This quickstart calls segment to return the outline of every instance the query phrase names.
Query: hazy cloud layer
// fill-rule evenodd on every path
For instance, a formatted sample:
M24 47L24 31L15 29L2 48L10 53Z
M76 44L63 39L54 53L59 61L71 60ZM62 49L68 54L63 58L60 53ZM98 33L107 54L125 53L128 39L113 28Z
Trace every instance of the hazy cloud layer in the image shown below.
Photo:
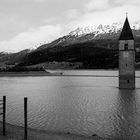
M6 51L11 52L15 52L19 51L23 49L29 49L27 48L33 49L31 48L37 47L43 43L49 43L46 41L51 41L57 37L62 35L61 32L61 27L58 25L54 26L50 25L45 25L47 26L42 26L38 28L33 28L26 32L23 32L12 38L8 40L2 41L0 42L1 50L2 51L8 50Z
M110 24L114 22L123 22L125 19L125 14L128 10L128 16L131 22L136 20L140 20L140 0L0 0L0 20L1 18L0 25L0 51L16 51L21 50L27 48L31 48L43 42L47 42L66 34L72 30L80 26L90 26L98 24Z
M86 5L86 9L90 11L91 10L96 10L94 11L98 10L97 11L99 10L103 11L101 10L105 10L109 8L110 7L109 2L109 0L93 0L89 1Z

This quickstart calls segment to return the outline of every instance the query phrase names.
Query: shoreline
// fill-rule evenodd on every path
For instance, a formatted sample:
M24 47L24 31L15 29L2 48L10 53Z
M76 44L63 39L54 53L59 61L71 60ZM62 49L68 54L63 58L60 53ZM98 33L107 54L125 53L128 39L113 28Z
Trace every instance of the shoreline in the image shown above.
M80 77L120 77L117 75L101 75L103 74L99 75L98 74L96 75L90 75L92 74L88 75L90 74L86 75L83 75L79 74L80 75L72 74L62 74L54 73L40 72L0 72L0 77L27 77L25 76L29 77L33 77L48 76L60 76L58 77L62 76L63 77L67 76ZM140 78L140 76L136 76L136 78Z
M80 75L72 74L61 74L53 73L39 72L0 72L0 77L38 77L43 76L41 77L48 76L56 76L63 77L67 76L80 77L117 77L119 76L111 75L95 75L87 74L89 75L84 75L78 74Z
M52 74L45 72L34 72L30 71L32 72L0 72L0 77L15 77L15 76L19 77L22 76L20 77L25 76L51 76Z
M119 78L119 75L112 75L98 74L94 75L96 74L66 74L62 73L62 74L55 72L57 73L53 72L55 73L51 73L43 71L39 71L35 72L37 71L33 72L35 71L32 71L28 72L0 72L0 77L98 77L96 78L101 77L105 77L110 78L108 77L113 78L113 77L115 78ZM140 76L135 76L135 78L140 78ZM111 70L109 71L113 71L115 70ZM97 70L92 70L95 71ZM102 71L104 70L99 70Z
M66 132L54 132L42 130L40 130L29 128L28 131L28 140L98 140L96 139L101 140L108 140L110 139L100 137L95 134L92 135L94 136L88 136L77 134L73 134L69 132L65 133ZM0 122L0 139L3 140L23 140L24 138L24 128L22 126L18 126L7 123L6 124L6 136L3 136L2 133L2 122Z
M79 74L67 74L53 73L46 72L42 71L38 72L31 71L29 72L0 72L0 77L44 77L44 76L48 77L52 76L50 77L54 76L57 77L55 76L64 77L71 77L69 76L78 77L116 77L116 78L120 76L116 75L112 75L98 74L97 75L93 74L83 74L85 75ZM135 76L135 78L140 78L140 76ZM114 71L113 69L112 71Z

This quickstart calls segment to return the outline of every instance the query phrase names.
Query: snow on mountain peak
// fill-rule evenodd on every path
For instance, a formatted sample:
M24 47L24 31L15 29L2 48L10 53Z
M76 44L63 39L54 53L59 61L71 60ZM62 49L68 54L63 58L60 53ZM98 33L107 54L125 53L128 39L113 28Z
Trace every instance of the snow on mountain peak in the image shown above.
M88 34L94 34L96 36L99 34L110 33L114 33L115 32L116 33L121 29L122 25L121 23L114 23L111 25L102 25L102 24L95 26L80 27L79 27L75 30L69 33L69 35L79 37L77 36L82 36Z
M100 34L111 33L116 33L120 32L121 28L122 30L123 23L120 22L116 23L118 22L114 23L111 25L102 25L102 24L94 26L80 27L79 27L75 30L69 33L70 36L80 37L85 35L88 34L94 34L95 37ZM132 23L132 29L137 30L139 30L140 28L140 21L135 21L137 22Z

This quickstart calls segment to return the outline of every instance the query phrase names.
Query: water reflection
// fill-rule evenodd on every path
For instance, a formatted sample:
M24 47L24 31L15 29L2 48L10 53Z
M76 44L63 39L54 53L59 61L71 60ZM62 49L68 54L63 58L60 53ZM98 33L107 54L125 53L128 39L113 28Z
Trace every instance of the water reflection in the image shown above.
M127 139L127 140L132 139L138 139L138 138L140 135L138 137L138 133L136 131L138 130L137 127L138 126L137 121L138 114L137 109L137 95L136 90L120 90L118 91L117 106L117 119L114 120L117 121L113 124L115 124L115 136L116 138Z

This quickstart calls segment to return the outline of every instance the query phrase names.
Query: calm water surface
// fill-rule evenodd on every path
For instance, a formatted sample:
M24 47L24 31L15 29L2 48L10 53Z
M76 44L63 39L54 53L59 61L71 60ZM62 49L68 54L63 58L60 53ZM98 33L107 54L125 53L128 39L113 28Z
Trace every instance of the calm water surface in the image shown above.
M33 128L51 131L60 132L69 132L79 134L89 135L96 134L102 137L112 138L129 139L140 139L140 78L136 78L136 90L118 90L118 77L104 77L104 75L111 76L117 76L119 72L115 71L64 71L64 74L93 75L103 75L102 77L86 76L48 76L40 77L0 77L0 96L7 95L7 122L18 125L23 125L23 98L27 95L29 106L28 111L29 126ZM140 76L140 72L137 72L135 75Z

